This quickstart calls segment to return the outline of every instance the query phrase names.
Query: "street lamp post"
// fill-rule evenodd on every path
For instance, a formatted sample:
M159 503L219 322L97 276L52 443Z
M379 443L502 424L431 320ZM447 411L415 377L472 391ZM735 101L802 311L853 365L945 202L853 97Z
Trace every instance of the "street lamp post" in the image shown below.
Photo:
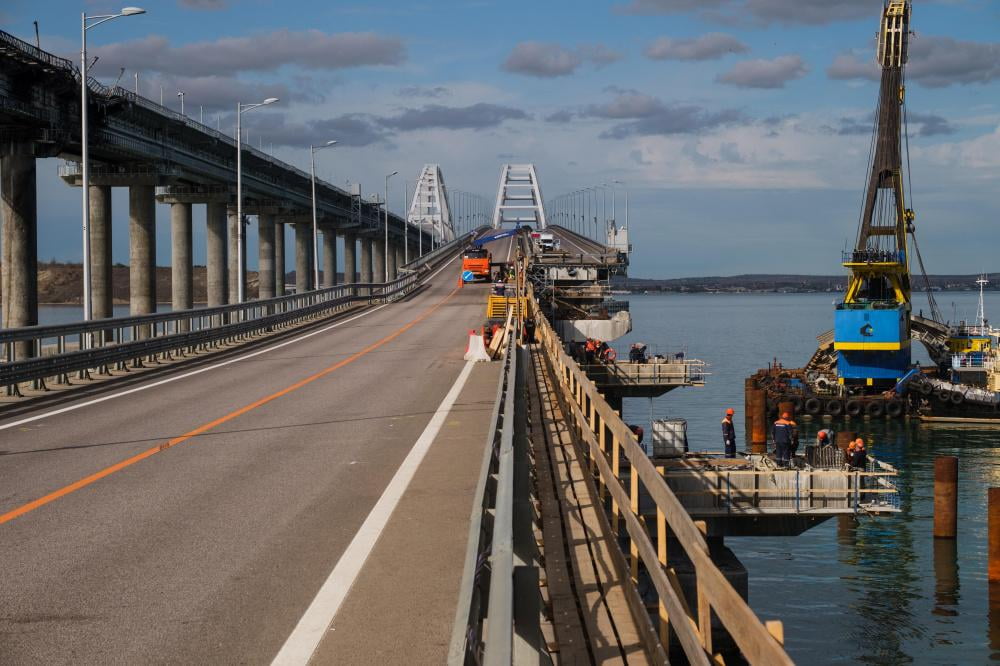
M180 113L185 116L185 108L184 104L185 92L180 90L177 94L180 100Z
M403 198L403 206L404 240L404 265L409 264L408 243L409 211L408 208L408 182L404 181Z
M241 118L243 113L262 106L273 104L279 100L273 97L265 99L262 103L247 104L237 103L237 126L236 130L237 152L237 250L237 302L242 303L245 299L245 268L243 260L244 234L242 183L242 135Z
M88 99L87 31L105 22L124 16L131 16L146 13L143 9L135 7L125 7L118 14L93 16L89 17L83 12L81 18L81 153L82 201L83 275L84 320L92 320L91 271L90 212L89 175Z
M398 171L395 171L385 176L385 209L384 250L383 260L384 274L384 283L388 283L389 267L388 234L389 224L388 193L389 179L393 176L398 174Z
M320 150L337 145L337 140L331 140L320 146L310 146L311 187L312 209L312 235L314 272L314 281L313 290L319 289L320 280L319 275L318 231L317 218L316 186L315 177L315 153Z

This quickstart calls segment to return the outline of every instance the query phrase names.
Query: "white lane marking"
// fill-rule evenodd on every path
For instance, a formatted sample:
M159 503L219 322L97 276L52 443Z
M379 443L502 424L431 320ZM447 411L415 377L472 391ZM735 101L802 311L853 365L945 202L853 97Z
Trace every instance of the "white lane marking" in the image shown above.
M402 463L304 614L272 662L272 666L304 665L309 662L349 592L419 466L440 430L466 382L476 362L468 361L424 430Z
M295 344L314 336L321 334L376 312L392 304L387 303L321 329L300 335L281 343L225 361L209 366L109 395L57 409L8 423L0 425L0 431L76 410L154 388L214 370ZM426 278L431 279L454 261L453 259Z

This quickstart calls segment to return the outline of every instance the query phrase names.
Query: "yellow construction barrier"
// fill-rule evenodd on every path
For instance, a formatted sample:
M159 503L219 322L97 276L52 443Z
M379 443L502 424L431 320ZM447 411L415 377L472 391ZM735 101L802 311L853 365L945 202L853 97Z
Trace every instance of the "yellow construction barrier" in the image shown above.
M527 298L522 297L490 295L488 299L486 314L488 319L503 319L507 317L508 309L516 307L515 314L527 316Z

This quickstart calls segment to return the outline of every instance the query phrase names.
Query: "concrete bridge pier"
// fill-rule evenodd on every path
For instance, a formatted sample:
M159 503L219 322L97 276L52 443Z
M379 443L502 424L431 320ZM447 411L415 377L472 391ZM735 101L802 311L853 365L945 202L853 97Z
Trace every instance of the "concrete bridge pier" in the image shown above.
M90 187L90 225L89 232L91 243L91 284L92 314L94 319L105 319L113 316L112 247L112 191L110 185L96 185Z
M377 238L372 240L373 250L373 282L378 283L384 283L386 276L386 247L383 240Z
M131 185L129 190L130 244L130 315L150 314L156 311L156 267L155 263L156 251L155 206L154 187L150 185Z
M207 306L212 307L225 305L228 301L226 214L226 205L222 203L208 203L206 212L207 232L206 248L207 252Z
M229 303L237 303L239 291L239 262L242 261L244 280L244 295L246 292L245 288L246 266L246 241L245 234L241 257L238 251L238 240L239 220L235 209L230 209L226 212L228 216L229 274L228 282L229 292Z
M300 294L312 289L312 231L311 224L301 223L295 223L295 230L296 250L295 255L296 277L296 291Z
M361 250L360 283L371 283L373 279L372 251L373 239L364 237L360 239Z
M261 214L258 218L259 248L258 257L258 299L272 299L275 295L275 223L273 215Z
M275 295L280 296L285 296L285 277L286 273L285 264L285 223L276 221L274 227L275 277Z
M171 285L172 307L173 311L193 309L193 273L192 250L192 204L175 202L171 204L171 231L172 243L171 266ZM184 332L189 330L188 322L179 322L179 331Z
M344 233L344 284L353 284L357 282L357 269L356 265L357 239L354 233Z
M335 286L337 282L336 266L337 262L337 234L335 228L331 227L326 227L323 232L323 287L327 288Z
M389 280L392 281L397 278L397 273L399 250L399 246L394 243L390 243L389 248L389 256L387 257L388 265L387 263Z
M38 321L37 263L37 202L35 158L29 145L13 144L7 153L0 156L0 215L2 219L2 232L0 238L3 253L2 262L2 327L11 328L36 325ZM15 359L25 358L34 354L30 343L16 343L14 349Z

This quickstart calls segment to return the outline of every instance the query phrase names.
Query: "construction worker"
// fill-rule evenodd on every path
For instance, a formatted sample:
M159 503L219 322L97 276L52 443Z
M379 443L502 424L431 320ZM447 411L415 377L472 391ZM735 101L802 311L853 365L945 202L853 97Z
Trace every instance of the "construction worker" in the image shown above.
M790 461L793 439L797 433L797 424L791 420L791 415L787 412L783 412L778 420L774 421L772 435L775 446L775 459L779 467L787 467Z
M857 438L854 443L854 450L850 460L851 467L858 469L864 469L867 465L867 456L864 442L862 438Z
M595 340L588 337L586 341L584 349L587 363L588 365L592 365L594 363L594 359L597 349L597 344Z
M735 430L733 422L734 411L732 408L728 408L721 423L725 454L725 458L736 458L736 447Z
M821 429L817 434L816 444L821 447L824 446L829 445L833 443L833 431L830 429Z
M523 328L524 340L525 345L535 343L535 335L536 325L534 319L529 317L524 320Z

